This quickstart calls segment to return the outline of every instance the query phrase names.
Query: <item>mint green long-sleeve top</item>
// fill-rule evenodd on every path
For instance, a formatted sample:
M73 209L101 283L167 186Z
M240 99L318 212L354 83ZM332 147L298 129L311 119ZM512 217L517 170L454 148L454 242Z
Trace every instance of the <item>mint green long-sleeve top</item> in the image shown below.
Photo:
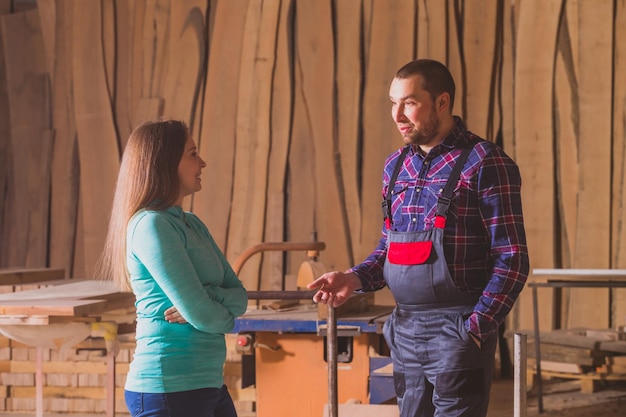
M132 217L127 227L127 263L133 291L136 297L137 324L136 331L136 348L127 377L125 390L147 393L177 392L210 387L218 388L223 385L223 368L226 356L225 334L233 329L235 319L246 311L248 300L246 291L205 226L193 213L185 212L179 207L171 207L163 211L141 210ZM164 312L174 305L187 323L168 323L164 318Z

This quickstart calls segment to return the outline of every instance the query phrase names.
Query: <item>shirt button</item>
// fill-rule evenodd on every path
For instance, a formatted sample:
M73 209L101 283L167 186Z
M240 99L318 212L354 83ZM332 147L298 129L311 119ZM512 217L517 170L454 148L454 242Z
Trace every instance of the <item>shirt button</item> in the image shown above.
M419 193L421 190L420 188L416 188L416 190L415 191Z
M418 220L416 218L412 218L412 221L415 222Z

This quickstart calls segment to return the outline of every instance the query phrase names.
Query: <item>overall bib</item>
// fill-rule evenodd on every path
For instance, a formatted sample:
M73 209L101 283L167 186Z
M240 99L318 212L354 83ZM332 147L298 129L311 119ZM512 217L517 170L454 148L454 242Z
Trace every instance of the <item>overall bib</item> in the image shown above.
M482 347L478 346L464 327L464 321L471 313L479 298L458 290L450 274L444 254L443 243L446 215L452 196L454 186L471 148L465 150L458 159L438 203L437 215L434 229L424 231L400 232L388 229L387 242L387 257L384 268L385 280L396 301L396 307L383 328L383 334L390 349L394 372L394 384L401 417L478 417L486 415L497 337L493 336L482 342ZM398 172L394 172L388 190L392 190ZM387 222L390 227L390 213L386 213L388 217ZM395 170L402 164L402 155Z

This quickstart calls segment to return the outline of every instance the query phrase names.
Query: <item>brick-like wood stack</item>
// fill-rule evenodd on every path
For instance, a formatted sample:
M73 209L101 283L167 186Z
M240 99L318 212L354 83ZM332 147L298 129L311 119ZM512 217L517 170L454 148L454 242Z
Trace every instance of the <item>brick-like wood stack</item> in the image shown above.
M107 356L105 342L100 337L86 340L67 350L44 349L43 363L44 387L43 411L59 413L106 413ZM36 349L0 335L0 412L34 412L36 408L35 396ZM235 351L234 335L227 335L228 355L225 370L225 381L234 400L240 416L254 415L254 388L241 389L241 357ZM115 375L116 415L128 413L124 400L123 390L129 366L135 347L134 334L129 333L119 336L119 352L116 357Z

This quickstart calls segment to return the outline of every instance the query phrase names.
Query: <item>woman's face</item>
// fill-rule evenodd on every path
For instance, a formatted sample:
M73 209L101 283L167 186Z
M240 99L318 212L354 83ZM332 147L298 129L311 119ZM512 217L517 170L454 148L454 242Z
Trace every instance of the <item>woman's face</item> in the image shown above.
M177 204L181 205L184 197L193 193L201 189L201 171L206 165L206 164L197 152L197 148L192 138L188 137L186 142L184 151L178 167L178 175L180 183L180 196Z

